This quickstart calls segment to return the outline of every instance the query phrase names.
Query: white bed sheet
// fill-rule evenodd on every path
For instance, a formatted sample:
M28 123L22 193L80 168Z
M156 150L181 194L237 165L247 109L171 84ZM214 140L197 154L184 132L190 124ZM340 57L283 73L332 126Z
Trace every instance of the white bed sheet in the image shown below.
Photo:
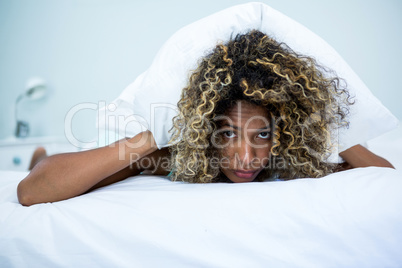
M18 204L16 193L17 183L28 173L0 171L0 267L296 267L402 267L402 176L399 170L372 167L356 169L334 174L320 179L302 179L285 182L273 182L238 184L190 184L170 181L163 177L151 176L137 176L70 200L24 207ZM385 150L383 156L390 159L397 168L401 167L402 136L395 132L369 144L374 151Z

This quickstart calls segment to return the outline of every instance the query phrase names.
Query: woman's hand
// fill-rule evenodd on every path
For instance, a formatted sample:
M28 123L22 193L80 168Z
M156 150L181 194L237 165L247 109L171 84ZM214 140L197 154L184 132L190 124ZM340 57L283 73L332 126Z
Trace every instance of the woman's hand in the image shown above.
M339 154L346 162L347 169L351 168L366 167L373 166L394 168L392 164L385 159L373 153L364 147L360 145L356 145L344 151Z

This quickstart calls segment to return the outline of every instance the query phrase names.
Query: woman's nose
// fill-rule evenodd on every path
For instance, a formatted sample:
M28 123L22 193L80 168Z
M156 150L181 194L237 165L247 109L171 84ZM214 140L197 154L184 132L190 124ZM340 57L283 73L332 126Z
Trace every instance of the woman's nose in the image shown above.
M248 169L252 168L250 166L253 161L255 158L255 149L252 143L244 139L244 141L242 141L238 149L238 160L241 162L238 164L242 164L244 169Z

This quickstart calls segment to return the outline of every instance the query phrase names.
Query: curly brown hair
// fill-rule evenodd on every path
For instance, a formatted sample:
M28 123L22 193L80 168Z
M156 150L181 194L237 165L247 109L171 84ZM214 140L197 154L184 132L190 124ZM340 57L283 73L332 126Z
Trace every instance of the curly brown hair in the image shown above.
M178 103L179 113L173 120L172 153L172 180L206 183L226 180L219 168L211 164L209 159L221 157L219 151L213 144L214 134L217 129L216 118L235 105L237 101L242 100L265 107L272 116L273 130L273 144L270 155L282 160L282 168L272 166L263 170L257 179L261 181L278 176L285 179L291 179L303 177L320 177L333 172L335 165L326 161L334 146L331 136L332 131L348 125L346 118L349 110L350 96L342 80L331 71L319 65L313 58L297 54L285 44L278 42L259 31L253 30L247 33L239 35L225 44L218 44L210 54L202 58L190 77L188 84L182 91L181 98Z

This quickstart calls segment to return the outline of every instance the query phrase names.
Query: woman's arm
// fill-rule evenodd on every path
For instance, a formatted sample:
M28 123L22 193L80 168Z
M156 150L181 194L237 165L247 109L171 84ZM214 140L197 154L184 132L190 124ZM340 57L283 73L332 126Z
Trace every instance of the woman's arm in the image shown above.
M67 199L84 193L103 180L117 173L116 181L130 175L127 169L122 171L135 161L155 151L157 148L151 132L147 131L141 133L130 139L120 141L108 146L96 149L74 153L69 153L50 156L37 164L24 180L20 182L17 189L18 198L20 203L27 206L38 203L59 201Z
M106 186L111 184L139 174L142 172L149 175L168 175L170 171L169 160L170 162L170 154L168 148L163 148L155 151L142 158L138 161L132 164L112 175L104 179L90 188L87 192L91 191L98 188Z
M356 145L340 153L339 155L349 164L350 168L367 167L372 166L385 167L394 168L392 164L385 159L373 153L364 147L360 145Z

